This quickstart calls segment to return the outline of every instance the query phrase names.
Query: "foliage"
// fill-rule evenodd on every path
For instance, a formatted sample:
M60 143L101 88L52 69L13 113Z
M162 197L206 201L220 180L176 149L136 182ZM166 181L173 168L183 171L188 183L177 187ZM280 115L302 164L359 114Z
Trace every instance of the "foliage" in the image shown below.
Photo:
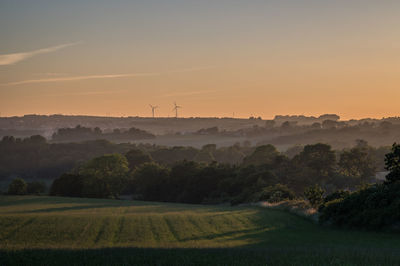
M386 168L390 171L387 177L387 181L383 184L378 184L361 189L347 196L330 201L325 204L324 208L321 208L320 222L332 224L338 226L356 228L362 228L375 230L388 229L399 230L400 212L400 182L397 180L400 168L399 163L400 148L397 144L393 144L391 152L386 155Z
M167 182L169 177L169 169L166 168L155 163L144 163L135 169L133 176L133 186L135 193L139 194L143 199L157 201L165 201L164 197L169 193L165 188Z
M20 178L15 178L10 184L8 190L8 194L11 195L23 195L27 194L27 184L24 180Z
M349 196L351 193L350 191L338 190L334 192L330 194L329 194L323 198L323 201L321 205L319 206L318 211L321 213L326 206L326 205L333 201L337 201L342 200Z
M278 202L286 200L293 200L295 197L295 193L291 190L285 185L279 184L275 184L277 185L269 186L267 187L262 190L259 200L262 201L274 202Z
M146 163L153 162L151 155L142 151L143 150L135 149L130 149L125 155L129 165L129 168L133 170L134 169L142 164Z
M27 193L30 194L41 194L45 193L47 188L45 183L44 182L34 181L32 182L28 182L27 185Z
M272 165L274 164L276 160L278 160L279 153L274 146L269 144L270 145L266 145L258 146L252 154L244 158L243 163L243 165L247 166L250 165L260 165L265 164Z
M356 147L349 150L350 151L345 151L340 155L340 159L338 165L340 168L340 172L346 176L351 177L358 178L362 180L366 180L370 178L375 174L376 170L375 166L373 165L373 161L370 155L367 147Z
M315 171L318 178L331 176L334 171L336 161L336 157L334 152L329 145L320 143L316 144L310 145L305 146L303 151L299 155L295 156L294 160L298 160L302 165L306 166Z
M54 180L50 190L50 195L99 198L118 198L123 189L128 186L128 163L125 157L119 154L110 154L95 158L84 164L76 173L62 174L59 178Z
M85 197L111 197L118 198L121 193L134 194L148 200L156 199L165 201L195 203L224 202L240 203L258 201L263 188L280 184L285 185L297 195L301 196L306 188L315 184L322 186L330 193L338 189L354 190L363 180L346 176L339 173L335 161L335 154L329 145L323 144L308 145L303 148L297 147L295 156L291 159L282 154L272 145L264 145L256 147L247 147L236 144L230 147L217 148L214 144L205 145L200 149L189 147L164 147L147 144L115 144L105 141L97 141L81 143L50 144L40 137L34 137L24 140L6 137L0 142L0 146L10 157L0 153L0 177L3 170L16 174L20 171L31 177L38 176L60 176L64 173L70 173L71 182L66 182L65 187L58 189L56 183L52 193L58 195L69 195ZM154 176L154 183L143 185L133 181L134 170L146 162L153 162L166 169L167 175ZM383 150L374 150L365 143L356 146L357 149L367 149L369 155L374 154L374 161ZM157 196L153 195L147 198L139 191L148 189L160 190L157 186L162 187L162 193ZM104 155L116 152L127 155L127 160L121 155ZM357 159L349 163L349 167L357 167ZM65 189L74 189L67 193ZM115 157L121 158L120 163Z
M176 162L184 160L194 160L194 156L195 157L199 151L199 150L192 147L176 147L178 146L170 148L160 147L150 152L151 156L154 160L155 162L166 165L171 165L175 163Z
M323 201L323 195L325 192L320 186L316 185L309 187L304 191L304 195L306 198L310 203L312 207L316 208L320 207L319 206Z
M96 157L112 153L124 153L135 146L130 144L113 144L104 140L100 140L77 143L49 143L42 137L31 137L24 139L9 137L4 137L0 142L0 179L15 175L25 179L54 179L64 173L70 171L82 163Z
M128 171L129 173L128 163L125 157L120 154L107 154L90 160L79 169L79 175L83 176L83 184L82 195L88 197L93 197L102 198L113 197L117 198L128 182Z
M60 196L77 197L81 197L83 196L82 192L83 188L83 178L78 174L69 174L67 173L62 175L58 178L54 180L51 186L49 194L53 196Z
M317 175L321 170L315 168L319 161L319 155L329 158L332 153L330 146L320 144L307 146L301 153L290 159L280 153L271 145L257 147L254 152L245 158L243 164L239 165L224 164L210 161L214 153L222 157L229 151L242 149L237 145L233 146L229 149L221 150L214 145L209 144L204 146L199 150L184 147L162 148L141 146L130 150L127 154L129 160L120 155L107 155L95 158L83 164L75 174L79 175L82 188L80 190L81 196L90 197L118 197L120 193L132 194L138 199L191 203L217 203L230 202L234 204L259 201L260 199L272 201L294 197L288 190L299 196L303 194L305 188L315 184L322 185L330 190L354 188L357 184L354 179L341 176L334 172L329 175ZM180 158L185 158L187 154L192 154L193 160L174 161ZM154 155L157 159L167 163L160 164L151 160ZM209 159L205 160L200 159L200 154L208 154ZM331 169L332 165L324 160L327 169ZM127 164L130 164L131 172L128 176ZM145 151L154 148L150 155ZM278 184L286 186L287 190ZM77 195L71 191L70 195ZM68 195L62 193L56 195Z
M386 177L387 183L392 183L400 181L400 144L393 143L392 147L391 152L385 155L385 160L386 168L389 172L389 173Z
M349 191L339 190L330 194L325 197L324 198L324 203L330 202L330 201L339 199L343 199L349 196L352 193Z
M396 183L392 185L381 184L373 186L369 188L357 191L346 197L327 202L322 210L320 217L320 222L324 224L327 223L337 226L355 228L361 228L373 230L388 229L398 229L398 223L400 220L400 183Z

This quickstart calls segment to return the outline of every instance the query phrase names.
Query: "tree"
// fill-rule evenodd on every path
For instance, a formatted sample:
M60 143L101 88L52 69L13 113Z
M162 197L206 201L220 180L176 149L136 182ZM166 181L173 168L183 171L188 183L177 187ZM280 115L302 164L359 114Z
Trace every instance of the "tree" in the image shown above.
M339 116L335 114L324 114L318 117L320 118L318 119L323 120L329 120L327 119L331 120L336 121L340 119L340 116Z
M279 153L276 148L272 145L269 144L267 145L258 146L252 154L244 158L243 163L243 165L247 166L250 165L260 165L264 164L273 165L276 161L279 156L280 156Z
M153 161L152 157L148 154L138 149L130 149L125 155L129 165L129 168L133 170L134 169L142 164L146 163L153 162Z
M304 191L304 195L306 198L310 203L312 207L317 208L322 202L323 204L323 195L325 192L320 186L316 185L309 187Z
M385 155L385 162L386 168L389 172L386 176L386 183L391 184L400 181L400 144L393 143L392 147L391 152Z
M298 161L302 164L309 167L314 170L319 177L325 177L329 176L333 174L336 162L336 158L335 153L331 148L331 146L326 144L318 143L319 144L307 145L305 146L303 151L298 155L293 158Z
M111 197L117 198L127 184L128 182L128 173L129 171L127 159L122 154L108 154L93 159L86 163L79 171L79 175L83 176L83 188L82 192L83 196L104 198Z
M191 185L194 181L196 177L197 177L204 166L203 164L198 163L194 161L188 161L184 160L176 163L171 168L169 180L169 184L168 188L171 193L169 193L168 198L172 201L181 202L186 200L187 194L183 194L187 189L188 184Z
M344 151L341 155L338 163L339 167L339 171L346 176L358 178L364 181L369 178L375 174L375 168L373 164L373 161L368 151L368 147L363 147L355 147L348 151Z
M199 151L198 152L194 157L193 160L200 163L211 163L216 160L215 159L211 151L207 150L208 149L203 149Z
M40 194L45 193L46 189L46 186L44 182L34 181L33 182L29 182L27 185L27 193L30 194Z
M54 180L50 188L50 195L55 196L76 197L82 197L83 181L83 177L78 174L74 174L66 173L64 174L63 174L58 178Z
M8 190L8 194L13 195L23 195L27 194L27 184L24 180L20 178L17 178L13 180L9 186Z
M284 154L289 158L291 159L295 156L299 154L303 151L304 147L300 145L294 145L296 146L289 147Z
M159 165L155 163L145 163L136 168L133 174L133 184L135 192L140 195L146 200L161 201L165 200L169 193L166 188L168 182L169 176L169 169Z

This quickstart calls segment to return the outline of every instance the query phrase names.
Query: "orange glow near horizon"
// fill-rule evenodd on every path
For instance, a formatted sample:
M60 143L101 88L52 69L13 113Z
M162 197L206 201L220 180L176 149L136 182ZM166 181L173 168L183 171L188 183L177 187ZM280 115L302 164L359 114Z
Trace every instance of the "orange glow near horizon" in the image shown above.
M296 115L317 116L328 113L339 114L342 120L366 118L379 118L400 115L398 100L400 96L400 16L400 3L388 3L363 5L350 1L345 4L301 0L290 4L278 3L255 3L228 5L217 3L161 3L153 6L140 2L88 4L55 2L54 6L36 8L33 3L22 7L31 16L23 16L13 12L15 3L5 4L0 12L0 22L7 26L0 30L4 42L0 43L0 116L20 116L26 114L49 114L113 116L152 116L149 104L158 105L156 117L174 117L173 105L175 101L183 107L179 111L180 117L227 117L246 118L253 116L271 119L276 115ZM76 16L76 20L70 21L72 11Z

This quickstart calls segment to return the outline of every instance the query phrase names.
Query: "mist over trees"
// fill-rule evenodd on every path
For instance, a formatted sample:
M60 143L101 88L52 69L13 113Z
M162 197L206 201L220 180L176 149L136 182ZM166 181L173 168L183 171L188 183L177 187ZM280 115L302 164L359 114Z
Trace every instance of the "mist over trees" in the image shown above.
M156 137L154 135L146 131L138 129L133 127L128 129L113 129L112 132L103 132L99 127L91 128L83 127L78 125L74 128L62 128L57 130L52 136L53 141L71 142L76 141L83 141L100 139L111 140L109 141L116 140L122 141L125 140L130 140L151 139Z
M329 145L324 144L289 147L286 152L280 152L272 145L250 146L246 144L237 144L227 147L218 147L213 144L204 145L201 149L190 147L169 147L146 144L114 144L104 140L89 141L78 143L50 143L40 136L34 136L23 139L11 137L4 137L0 142L0 180L5 180L17 176L30 179L53 179L81 165L92 158L108 154L117 153L126 155L130 169L144 162L155 162L161 165L171 166L176 162L185 160L208 164L215 161L221 164L242 165L266 165L272 168L280 168L286 161L291 160L294 172L306 176L319 176L332 177L332 167L342 176L348 176L366 180L377 172L384 171L384 155L389 151L391 147L383 147L375 148L362 141L357 142L352 148L341 150L332 150Z
M220 147L228 147L233 145L237 142L249 141L254 145L272 144L280 151L284 150L291 146L313 144L319 142L329 144L335 149L350 148L357 139L365 139L372 147L388 146L399 140L400 122L400 117L392 117L379 119L341 120L336 114L326 114L318 117L297 115L287 116L277 115L273 120L252 117L248 119L228 118L155 118L129 117L99 117L52 115L48 116L32 115L26 115L22 117L0 117L0 137L12 135L21 138L28 137L32 135L42 135L52 142L78 142L99 139L106 139L117 143L130 142L139 142L167 146L190 146L199 148L209 143L213 143Z
M316 206L322 202L322 196L323 192L332 193L338 190L354 190L359 186L367 182L376 182L373 171L369 176L342 174L342 168L337 164L335 151L328 145L319 143L312 145L306 145L302 151L291 159L276 150L275 146L269 145L256 147L238 164L227 164L215 161L207 162L203 159L193 160L180 159L181 149L177 149L177 160L170 163L159 162L153 158L151 154L136 147L123 154L111 154L99 156L88 161L55 179L51 188L51 195L108 198L117 198L122 194L131 194L136 199L155 201L180 202L187 203L216 203L229 202L233 204L263 200L276 201L303 196L304 191L309 190L307 198L315 198L316 189L310 190L313 186L321 187L320 200L310 200ZM367 173L373 167L372 162L365 159L369 154L357 153L361 157L354 161L347 162L347 166L359 169L363 173ZM211 157L217 149L214 145L208 145L197 151L197 155L208 152ZM358 161L366 161L370 163L359 166ZM347 157L346 150L338 158ZM173 156L172 151L168 156ZM193 156L198 158L203 156Z

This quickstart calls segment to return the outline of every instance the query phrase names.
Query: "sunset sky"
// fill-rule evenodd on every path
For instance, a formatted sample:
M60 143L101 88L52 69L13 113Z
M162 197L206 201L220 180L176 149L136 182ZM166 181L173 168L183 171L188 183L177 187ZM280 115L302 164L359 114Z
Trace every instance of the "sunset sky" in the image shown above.
M38 1L0 0L0 116L31 114L77 114L123 116L151 116L150 104L159 106L155 115L167 117L175 115L172 110L174 101L183 108L179 112L183 116L225 116L246 117L253 115L268 119L277 114L317 115L335 112L345 119L354 118L400 116L400 1L339 0L335 1L277 0L241 1L209 0L77 1Z

